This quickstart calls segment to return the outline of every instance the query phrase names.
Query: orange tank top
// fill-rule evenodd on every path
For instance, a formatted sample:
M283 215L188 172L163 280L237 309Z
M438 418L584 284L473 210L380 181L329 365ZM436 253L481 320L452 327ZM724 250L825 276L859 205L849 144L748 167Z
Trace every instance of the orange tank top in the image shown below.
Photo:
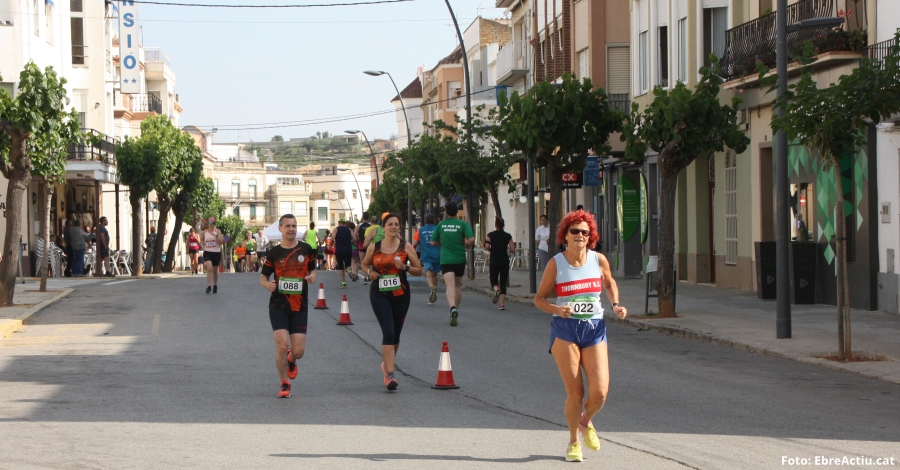
M402 296L405 291L407 282L406 279L406 271L397 268L395 264L395 258L399 257L402 263L407 263L408 257L405 248L405 242L401 241L396 251L392 253L385 253L381 252L381 242L376 242L372 265L374 270L379 273L379 276L392 275L399 275L401 282L401 288L396 290L392 291L394 296ZM378 285L377 281L372 285Z

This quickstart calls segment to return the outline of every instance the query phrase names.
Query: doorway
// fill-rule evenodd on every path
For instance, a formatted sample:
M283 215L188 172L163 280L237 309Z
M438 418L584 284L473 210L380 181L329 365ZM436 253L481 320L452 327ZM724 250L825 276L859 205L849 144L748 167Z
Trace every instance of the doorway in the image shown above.
M716 284L716 267L715 244L715 155L710 155L708 164L709 166L708 191L708 242L709 264L709 283Z

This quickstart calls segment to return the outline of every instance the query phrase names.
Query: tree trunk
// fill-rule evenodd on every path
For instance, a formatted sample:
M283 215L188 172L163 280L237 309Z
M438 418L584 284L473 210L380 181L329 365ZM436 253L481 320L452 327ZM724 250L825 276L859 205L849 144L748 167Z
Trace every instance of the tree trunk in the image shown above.
M40 237L44 240L44 246L43 255L40 260L41 272L41 276L39 292L47 292L47 279L49 270L50 250L49 230L52 187L45 181L40 185L41 197L43 204L41 231Z
M173 272L175 265L175 252L180 236L180 232L185 215L185 211L181 210L175 212L176 217L172 235L170 238L169 244L167 251L166 261L162 272Z
M852 354L850 346L850 327L848 273L846 254L846 217L844 211L844 198L843 183L839 158L833 158L833 162L836 182L837 198L835 210L835 220L837 279L838 339L839 343L838 354L838 360L844 360L852 358Z
M502 217L502 213L500 204L499 199L498 187L498 183L494 180L488 179L488 190L493 203L494 208L496 217Z
M562 218L560 202L562 198L562 184L561 179L562 169L556 163L553 158L548 158L547 173L549 181L550 199L549 209L547 214L550 231L550 238L548 242L548 259L553 257L559 251L556 241L556 232L559 224Z
M141 277L143 268L141 253L143 242L142 238L144 233L143 226L143 208L142 199L131 196L129 197L132 211L132 276Z
M160 217L157 223L157 240L154 248L153 259L153 273L162 273L162 250L165 240L168 216L172 206L172 201L159 195L158 200Z
M675 317L675 310L674 287L676 280L674 275L675 235L675 204L677 185L677 172L666 172L666 165L660 165L659 222L658 226L659 246L657 279L658 303L659 316L665 318ZM660 155L660 161L664 156Z
M26 152L26 135L18 132L12 132L10 136L9 165L4 175L8 178L8 184L6 201L7 211L3 261L0 265L0 307L12 306L13 302L17 267L20 261L19 256L20 227L23 214L21 209L23 197L26 193L31 180L30 168L31 164Z

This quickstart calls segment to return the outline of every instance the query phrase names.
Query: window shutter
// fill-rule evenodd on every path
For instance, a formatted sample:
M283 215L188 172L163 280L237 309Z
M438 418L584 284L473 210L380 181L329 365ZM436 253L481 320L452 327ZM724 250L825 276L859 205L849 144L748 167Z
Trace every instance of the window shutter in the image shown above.
M583 80L586 78L590 78L589 71L589 49L586 48L578 53L579 79Z
M630 46L615 46L607 48L607 87L608 93L630 93Z
M10 97L14 97L14 83L8 82L4 82L0 83L0 89L6 90L8 94L9 92Z
M677 4L676 5L676 19L686 18L688 9L687 6L687 0L676 0Z
M702 8L706 9L707 8L728 8L728 0L702 0Z
M647 31L649 28L649 0L639 0L639 32Z
M669 0L656 0L656 6L657 26L660 27L664 26L668 26L669 22Z

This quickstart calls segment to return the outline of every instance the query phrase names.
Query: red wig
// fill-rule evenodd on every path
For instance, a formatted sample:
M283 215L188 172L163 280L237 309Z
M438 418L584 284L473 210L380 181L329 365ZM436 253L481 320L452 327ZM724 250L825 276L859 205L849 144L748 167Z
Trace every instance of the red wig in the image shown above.
M594 217L590 214L582 210L567 213L559 225L556 238L556 244L565 244L568 230L571 226L583 222L587 223L590 231L587 246L591 250L599 240L599 235L597 226Z

